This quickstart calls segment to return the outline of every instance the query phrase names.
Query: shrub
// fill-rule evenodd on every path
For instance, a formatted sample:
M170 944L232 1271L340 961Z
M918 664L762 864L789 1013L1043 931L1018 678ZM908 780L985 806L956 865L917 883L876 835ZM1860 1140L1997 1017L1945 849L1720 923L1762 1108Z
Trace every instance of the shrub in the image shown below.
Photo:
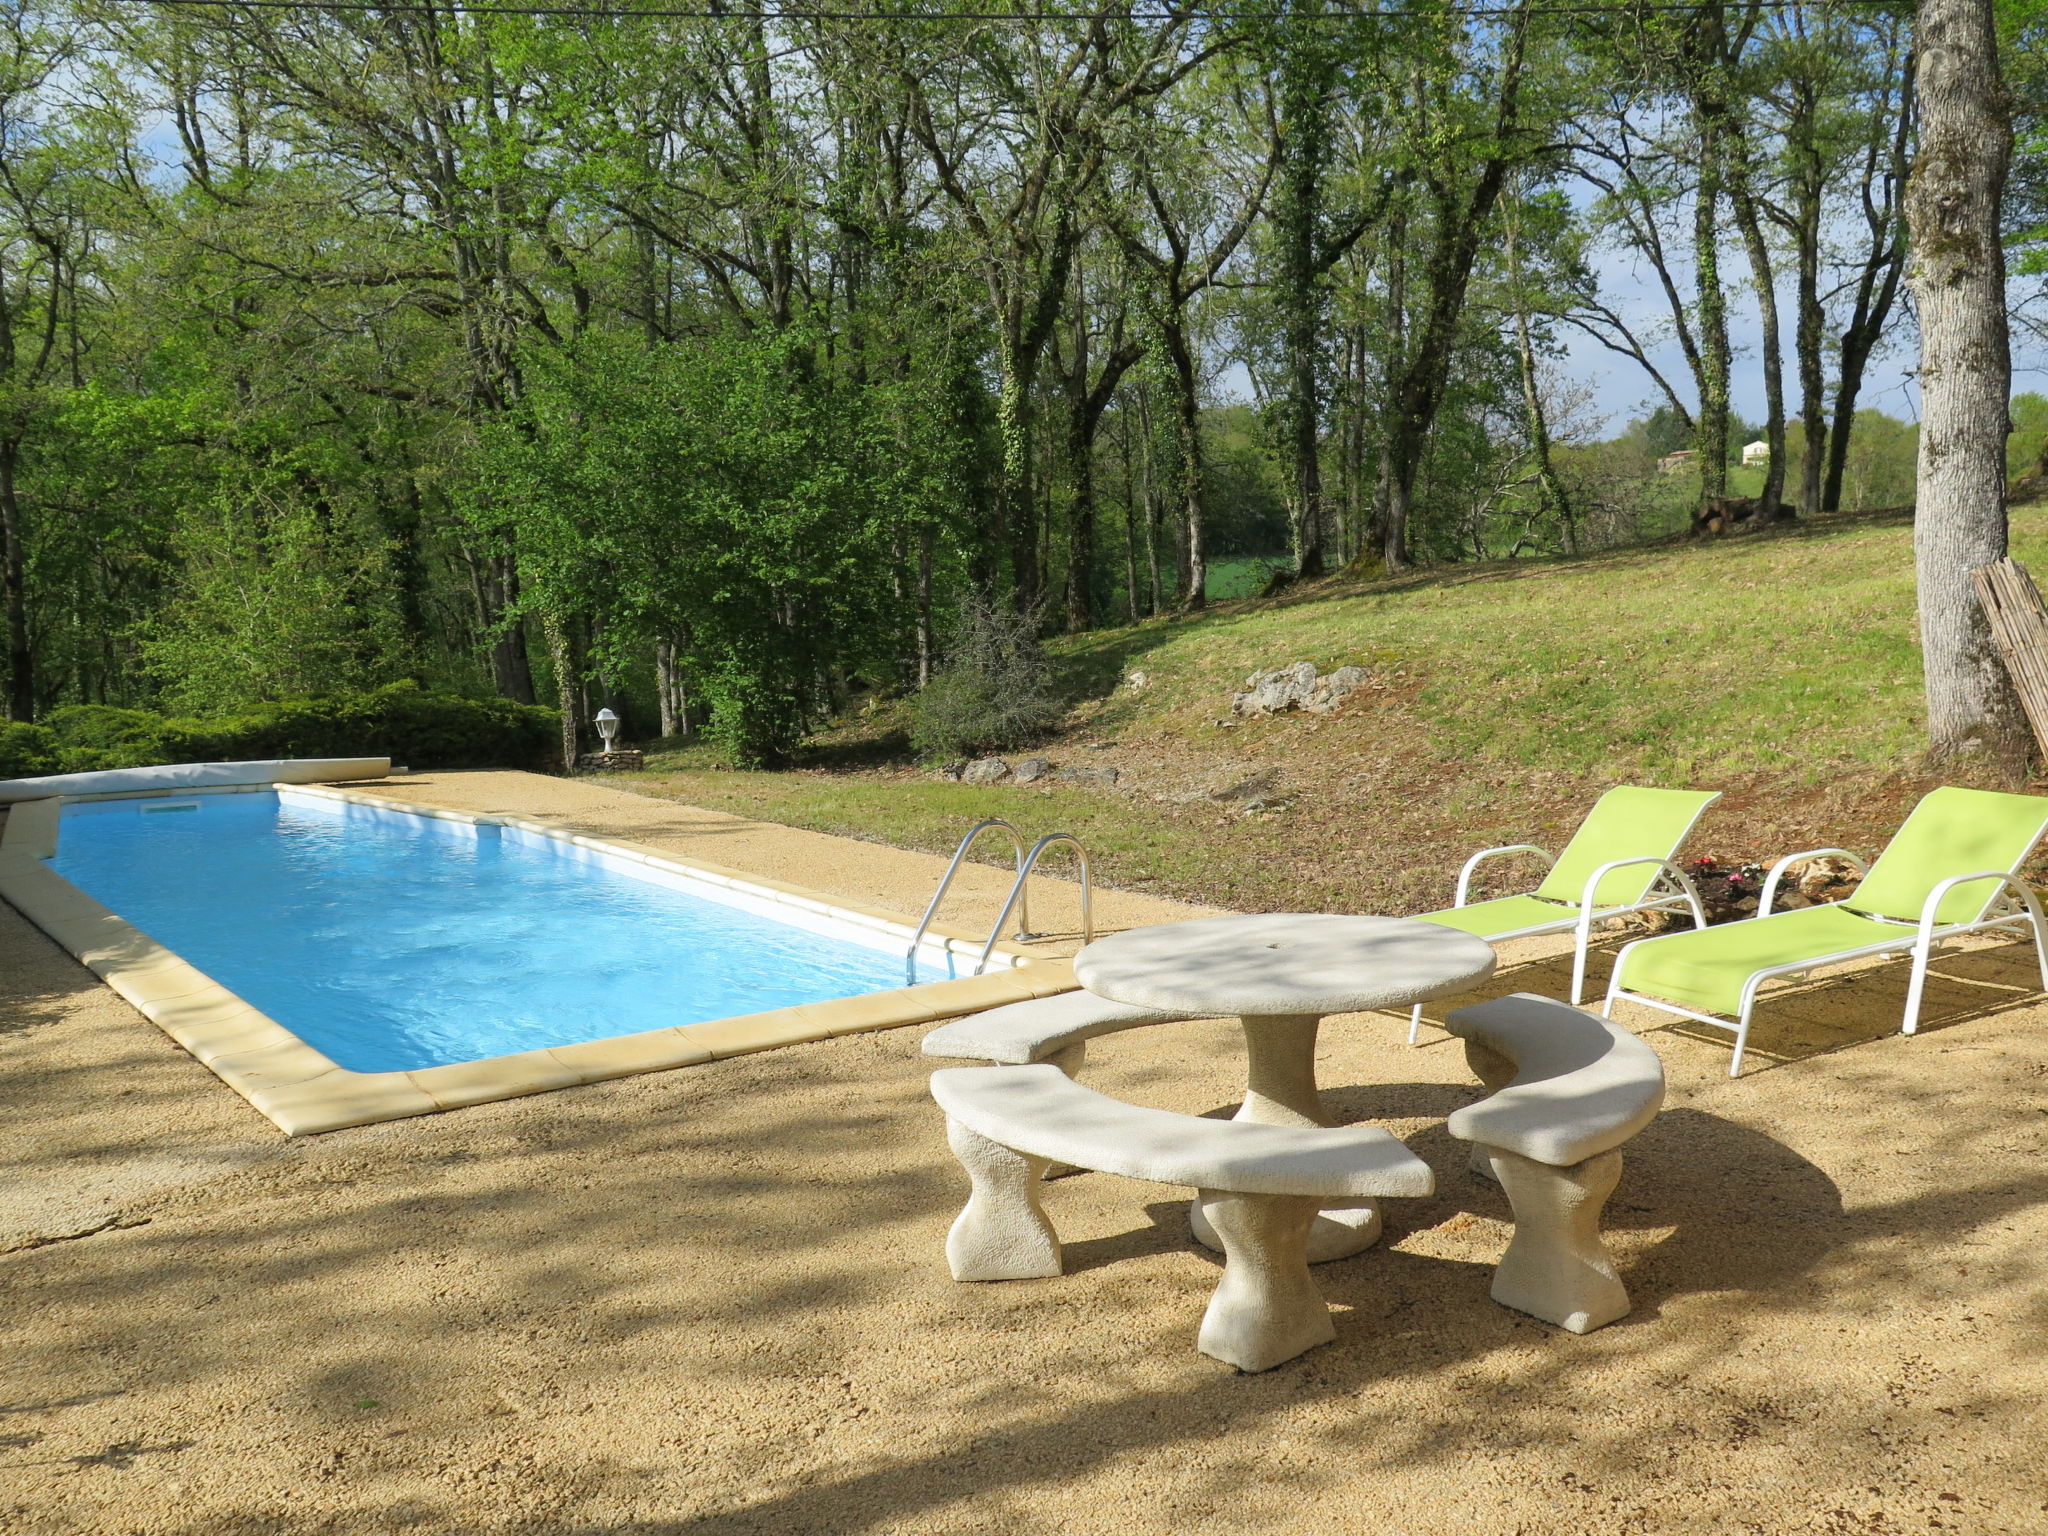
M35 771L77 771L195 761L388 755L396 762L419 768L538 767L549 764L557 750L557 720L553 711L500 699L479 699L425 691L410 683L396 683L370 692L276 702L222 718L166 717L103 706L72 706L51 712L45 733L54 749L54 767Z
M27 723L0 723L0 778L31 777L59 771L60 763L57 739L47 727Z
M1021 747L1050 731L1067 711L1054 689L1051 665L1037 638L1039 611L1019 613L976 593L962 607L954 625L946 663L911 700L911 744L927 760L939 760Z
M803 714L797 689L769 678L747 675L734 668L712 670L700 681L700 688L712 711L704 733L721 746L732 765L741 768L779 767L787 764L801 739Z
M145 711L101 705L72 705L53 710L43 721L55 739L63 771L72 772L143 765L175 760L162 755L166 749L162 739L163 718Z

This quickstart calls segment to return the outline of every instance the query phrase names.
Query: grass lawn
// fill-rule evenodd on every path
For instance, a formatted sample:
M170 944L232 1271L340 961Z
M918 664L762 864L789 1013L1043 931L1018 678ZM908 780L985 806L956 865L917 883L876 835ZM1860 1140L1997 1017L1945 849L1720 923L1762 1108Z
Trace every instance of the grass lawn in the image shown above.
M1703 825L1694 849L1750 858L1821 843L1877 844L1927 784L1917 762L1924 725L1916 644L1910 522L1883 515L1850 516L1714 542L1680 542L1581 559L1468 566L1363 584L1334 578L1273 600L1225 603L1203 615L1090 633L1054 645L1076 708L1061 735L1038 750L1063 765L1118 767L1118 789L957 785L886 754L887 720L821 738L811 766L784 773L731 773L702 748L657 753L632 787L742 814L905 846L946 851L972 819L1003 814L1031 835L1058 827L1088 842L1101 880L1238 908L1412 911L1448 903L1457 865L1485 843L1561 841L1599 790L1620 782L1712 785L1728 792ZM1249 672L1298 660L1367 666L1371 680L1337 715L1230 721L1229 696ZM2014 553L2048 561L2048 508L2013 512ZM1233 788L1250 780L1269 805L1250 811Z
M1234 605L1195 621L1168 620L1080 637L1060 650L1097 734L1162 731L1213 736L1231 690L1251 670L1305 658L1326 670L1351 661L1372 668L1379 700L1415 722L1437 754L1620 777L1635 775L1674 779L1797 767L1823 777L1842 764L1893 767L1916 750L1923 727L1909 524L1842 519L1781 535L1659 546L1579 560L1476 566L1363 585L1321 584L1299 597ZM2013 519L2019 557L2048 555L2048 516L2027 508ZM1117 680L1137 669L1148 677L1143 692L1114 691Z
M1284 553L1272 555L1224 557L1209 563L1205 591L1210 601L1227 601L1255 596L1277 571L1292 568L1291 558Z

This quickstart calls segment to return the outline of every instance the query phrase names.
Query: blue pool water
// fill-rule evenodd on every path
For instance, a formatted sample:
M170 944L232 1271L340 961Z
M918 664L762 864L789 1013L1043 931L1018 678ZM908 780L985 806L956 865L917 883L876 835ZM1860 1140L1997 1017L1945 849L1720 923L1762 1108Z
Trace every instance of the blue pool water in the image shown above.
M346 1068L368 1072L434 1066L902 987L902 956L824 936L580 860L551 842L533 846L487 829L401 815L348 819L322 804L264 793L203 797L194 811L141 813L134 802L75 807L64 816L54 868L63 876Z

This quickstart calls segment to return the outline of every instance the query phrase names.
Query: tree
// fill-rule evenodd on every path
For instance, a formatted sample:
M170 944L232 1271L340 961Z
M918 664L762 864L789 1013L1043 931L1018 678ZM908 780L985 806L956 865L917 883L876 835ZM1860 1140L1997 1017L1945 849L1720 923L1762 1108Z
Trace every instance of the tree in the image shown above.
M24 483L28 457L55 412L52 394L79 382L78 325L82 293L91 293L91 279L81 280L81 265L91 260L93 231L82 203L88 177L77 148L60 127L45 120L47 86L76 63L78 45L70 22L46 17L30 6L16 4L0 14L0 607L6 671L5 719L33 720L38 704L36 653L31 634L29 497Z
M1211 96L1193 105L1193 123L1204 130L1192 144L1182 137L1190 115L1186 107L1172 120L1151 109L1129 145L1123 169L1105 203L1104 219L1125 253L1146 279L1139 298L1167 364L1164 374L1172 399L1178 501L1186 545L1188 576L1184 605L1194 611L1206 603L1207 563L1199 367L1192 306L1218 283L1260 212L1277 160L1270 140L1254 148L1230 140L1226 114L1230 98ZM1157 596L1155 549L1154 607Z
M1414 342L1387 383L1387 506L1381 535L1385 568L1398 572L1410 563L1408 529L1418 475L1438 408L1444 398L1475 261L1510 169L1530 156L1533 146L1522 118L1523 77L1528 48L1530 7L1526 0L1507 18L1490 81L1490 100L1479 103L1456 102L1448 85L1450 60L1438 63L1439 83L1423 83L1418 90L1418 126L1425 141L1417 158L1416 178L1431 217L1422 257ZM1460 125L1477 143L1464 145L1452 131L1454 115L1479 121Z
M1043 586L1034 467L1034 393L1038 370L1066 300L1071 262L1084 237L1082 208L1105 164L1107 125L1144 99L1167 91L1225 44L1185 47L1191 16L1179 11L1151 24L1131 19L1128 5L1069 31L1048 27L990 35L972 27L961 46L936 58L907 50L896 61L897 81L907 100L906 120L959 220L984 281L995 336L1002 463L992 520L1008 537L1015 593L1021 609L1037 606Z
M1973 590L1969 572L2006 555L2005 451L2011 371L2000 214L2013 140L2010 106L2000 68L1992 0L1920 0L1916 84L1922 114L1919 149L1905 195L1912 246L1910 281L1920 318L1921 424L1915 526L1915 555L1930 748L1936 762L1981 754L2009 764L2025 760L2025 721Z
M1554 463L1551 428L1538 374L1522 238L1528 203L1525 187L1512 187L1504 225L1508 308L1513 328L1524 423L1532 469L1542 510L1556 523L1564 551L1576 554L1577 535L1570 495ZM1554 202L1538 212L1556 212Z

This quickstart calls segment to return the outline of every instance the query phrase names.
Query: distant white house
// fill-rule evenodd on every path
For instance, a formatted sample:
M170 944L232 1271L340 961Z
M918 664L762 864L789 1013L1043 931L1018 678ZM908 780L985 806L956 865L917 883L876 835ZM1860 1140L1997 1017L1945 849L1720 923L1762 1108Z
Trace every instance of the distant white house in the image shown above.
M1746 467L1762 465L1769 465L1770 451L1767 441L1758 440L1745 445L1742 451L1742 465Z
M1666 474L1680 474L1692 466L1696 457L1696 450L1684 449L1672 452L1659 459L1658 466L1660 472Z

